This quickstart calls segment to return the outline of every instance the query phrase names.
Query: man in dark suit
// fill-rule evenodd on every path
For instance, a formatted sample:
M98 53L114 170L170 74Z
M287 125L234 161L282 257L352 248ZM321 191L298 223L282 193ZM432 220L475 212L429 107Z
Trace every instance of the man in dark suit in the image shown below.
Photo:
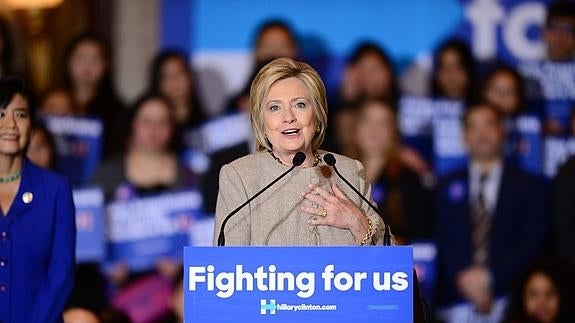
M538 182L533 176L504 162L503 147L505 140L504 126L500 114L493 108L484 104L470 107L463 117L464 137L469 153L469 163L466 168L455 172L439 182L437 194L438 218L437 229L439 283L439 303L445 307L440 314L447 322L497 322L501 320L505 305L505 295L524 266L537 254L544 244L546 227L544 195Z

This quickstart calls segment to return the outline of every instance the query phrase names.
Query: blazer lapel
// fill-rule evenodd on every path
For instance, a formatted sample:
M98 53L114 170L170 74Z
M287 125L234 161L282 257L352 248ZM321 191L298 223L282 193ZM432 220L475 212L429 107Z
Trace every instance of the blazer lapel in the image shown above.
M36 177L34 167L27 158L24 158L22 175L20 185L17 193L14 198L14 200L8 212L11 223L23 214L37 202L39 192L37 190L37 186L34 181Z

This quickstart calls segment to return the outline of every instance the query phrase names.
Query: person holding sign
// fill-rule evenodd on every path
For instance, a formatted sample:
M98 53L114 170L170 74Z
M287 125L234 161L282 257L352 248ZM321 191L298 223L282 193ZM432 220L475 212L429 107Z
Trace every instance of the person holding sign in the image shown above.
M34 165L25 155L31 134L32 112L25 94L23 82L17 78L5 77L0 80L0 269L0 322L61 322L63 309L72 288L75 264L75 214L71 188L63 177Z
M107 210L108 255L110 262L105 271L111 281L117 288L117 292L112 297L117 307L132 315L144 314L148 321L157 321L167 310L167 303L171 286L168 282L173 279L181 268L181 261L172 254L166 255L172 245L180 246L182 240L173 240L182 236L182 232L188 224L187 217L179 217L180 221L170 222L164 226L172 207L178 208L160 200L165 197L187 190L192 190L196 188L195 176L179 160L174 147L175 124L173 107L166 98L155 94L146 94L137 101L129 112L126 127L125 149L122 154L104 163L95 173L93 183L98 185L103 189L106 201L110 203ZM85 285L90 286L90 277L84 275ZM149 201L155 198L156 203L152 205ZM137 204L146 206L137 209ZM139 212L129 213L136 208ZM186 234L186 245L189 240ZM163 254L157 250L164 250Z
M264 66L253 81L250 93L250 108L252 125L257 147L256 153L240 158L222 167L220 174L216 216L215 234L216 242L225 218L232 213L223 232L228 245L369 245L382 244L385 230L382 218L374 211L324 163L324 156L334 156L318 149L325 135L327 120L327 108L325 87L318 73L309 65L286 58L279 58ZM365 197L371 196L371 187L365 178L362 163L339 155L335 155L338 170ZM234 209L261 191L261 195L256 198L248 205L238 210ZM265 188L282 174L286 176Z

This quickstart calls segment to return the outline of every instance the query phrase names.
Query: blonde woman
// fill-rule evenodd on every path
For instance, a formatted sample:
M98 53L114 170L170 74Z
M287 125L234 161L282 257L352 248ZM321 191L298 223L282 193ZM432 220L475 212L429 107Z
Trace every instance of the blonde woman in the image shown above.
M324 151L319 150L325 135L327 120L327 108L325 87L317 72L307 64L280 57L263 67L253 81L250 93L250 105L251 121L257 147L256 153L243 157L223 166L220 173L215 230L217 237L224 219L229 213L291 167L293 158L300 151L307 157L303 163L232 217L224 229L227 245L374 245L383 243L384 224L380 216L369 208L367 204L339 179L323 161ZM364 169L360 162L335 154L339 171L366 197L371 196L371 188L364 175Z

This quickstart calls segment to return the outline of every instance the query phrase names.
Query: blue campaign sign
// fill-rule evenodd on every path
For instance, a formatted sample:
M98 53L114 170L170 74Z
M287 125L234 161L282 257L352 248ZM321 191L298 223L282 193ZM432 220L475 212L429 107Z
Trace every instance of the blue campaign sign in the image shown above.
M526 170L536 174L543 174L543 143L541 131L541 122L534 116L526 115L520 116L512 120L508 127L508 148L507 155L512 162Z
M94 118L62 117L45 117L43 120L47 128L54 138L56 151L56 165L59 171L68 177L73 184L81 184L86 182L91 176L100 163L102 151L102 140L103 126L101 120Z
M565 163L570 157L575 155L575 137L567 138L549 137L545 139L545 149L544 168L544 172L545 176L549 178L553 178L563 163Z
M426 97L406 96L400 99L398 118L401 132L405 144L417 150L426 160L431 162L433 158L433 153L434 119L439 115L447 117L459 117L462 113L463 107L462 102L442 99L434 99Z
M526 62L519 64L518 69L527 81L527 92L530 96L531 106L532 110L539 112L543 115L548 126L554 133L561 134L566 134L570 128L570 116L571 110L575 102L575 63L571 62L565 63L561 63L545 61L539 62Z
M462 109L457 110L452 110L438 111L433 118L433 139L434 167L437 175L442 176L450 172L465 166L467 162L467 152L463 138L463 131L461 119L463 113Z
M417 273L422 295L425 298L428 305L433 306L432 302L434 299L436 282L437 272L437 247L432 241L419 241L413 243L413 251L414 267Z
M78 263L87 262L95 262L103 260L105 256L104 225L104 198L102 190L98 188L82 188L73 190L73 198L76 209L76 227L77 231L76 240L76 259Z
M535 174L541 174L543 170L543 142L541 136L541 122L535 116L527 115L523 115L512 119L507 122L507 149L505 153L506 158L512 163L522 168ZM450 172L465 166L468 158L466 149L464 144L463 131L461 121L461 116L453 114L440 114L434 116L434 145L435 167L436 171L439 176L445 175Z
M413 148L417 151L427 160L431 160L432 146L432 123L434 108L432 99L424 97L405 96L400 99L398 115L399 127L405 144Z
M156 196L138 198L122 201L113 202L107 207L109 255L108 260L112 262L123 262L133 271L141 271L150 269L155 265L156 261L162 258L168 258L178 260L182 260L182 247L190 245L192 228L195 220L201 218L202 197L198 191L183 191L167 193Z
M185 321L192 322L354 322L365 320L371 322L413 322L413 252L410 246L397 247L186 247L184 251L184 293Z
M186 133L184 140L187 147L191 149L195 149L203 152L207 154L239 144L248 141L252 141L252 133L250 117L248 113L233 113L235 114L226 115L210 121L201 126Z

